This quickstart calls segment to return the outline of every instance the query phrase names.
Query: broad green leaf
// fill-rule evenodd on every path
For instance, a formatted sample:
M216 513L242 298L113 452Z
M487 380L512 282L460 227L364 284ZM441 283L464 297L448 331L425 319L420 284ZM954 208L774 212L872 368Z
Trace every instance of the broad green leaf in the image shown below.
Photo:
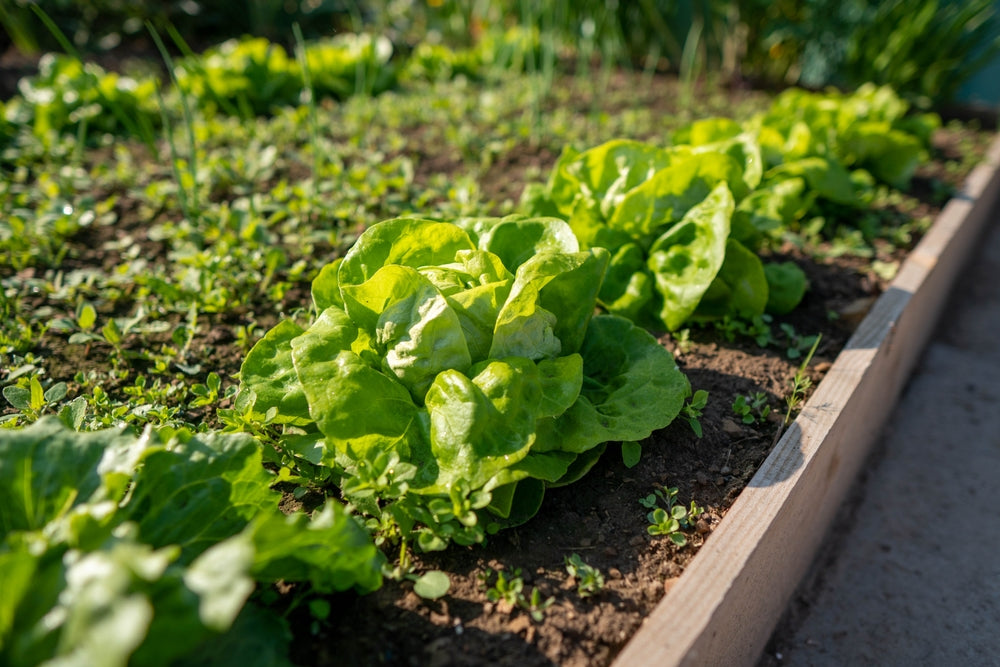
M627 232L609 227L605 217L596 206L589 205L582 198L573 209L569 217L568 222L579 242L582 249L598 247L613 249L632 242L632 238Z
M613 140L583 152L567 163L563 169L553 173L569 177L569 182L574 184L579 197L590 205L597 207L605 219L609 218L629 191L650 179L653 174L670 165L674 157L669 151L651 144L630 140ZM553 193L563 192L562 183L557 181L552 188ZM572 210L572 206L567 210L560 206L564 213Z
M516 483L502 487L498 490L502 499L500 503L494 505L490 504L489 510L493 516L491 523L495 529L502 527L514 527L523 524L535 516L541 508L546 486L542 480L528 477Z
M433 570L425 573L418 578L414 583L413 591L422 598L427 599L437 599L444 596L450 588L450 580L447 574L438 570Z
M622 457L624 465L628 468L633 468L640 462L642 449L641 443L636 441L627 441L622 443Z
M813 192L819 196L834 202L849 205L857 205L858 197L848 171L838 162L820 157L809 157L785 163L768 171L765 175L765 182L773 182L780 179L799 177L804 178Z
M732 119L724 118L710 118L697 120L675 131L671 138L673 145L686 144L699 146L730 139L740 134L743 130L741 125Z
M733 199L726 184L718 185L704 201L692 208L683 219L659 238L650 248L648 266L653 275L657 292L662 301L659 317L668 330L677 330L695 310L702 297L717 274L723 263L734 205Z
M19 430L0 430L0 540L13 531L37 530L81 504L106 499L117 500L125 485L116 483L109 487L105 485L105 477L118 471L117 461L124 461L126 466L134 466L145 443L118 430L84 433L71 432L55 417L44 417L29 427Z
M305 394L293 367L291 341L303 333L302 327L289 320L283 320L269 331L253 347L242 364L240 374L242 387L254 393L254 411L263 415L272 409L277 410L273 422L300 425L311 422Z
M158 547L177 545L183 548L182 562L186 563L210 547L240 532L255 515L277 507L281 495L269 490L274 478L263 469L260 448L256 441L246 435L206 434L187 437L186 441L171 441L166 449L155 451L145 457L143 465L135 477L134 487L122 511L125 518L137 522L142 542Z
M96 322L96 311L91 304L84 304L81 309L77 319L77 324L79 328L86 331L92 329Z
M805 178L799 177L787 177L773 180L751 193L737 205L733 218L731 235L746 246L754 246L757 240L798 220L806 213L816 195L807 191Z
M574 253L579 251L579 244L572 230L566 222L556 218L530 218L526 219L504 219L479 237L478 244L481 249L497 255L508 270L513 271L537 254L544 253Z
M31 409L31 391L27 388L15 385L10 385L3 388L3 394L8 403L18 410L22 411Z
M430 425L430 451L436 465L436 470L421 470L417 478L421 480L420 493L443 493L462 479L474 489L480 488L500 471L525 457L534 439L535 424L541 405L542 394L538 368L531 360L513 357L479 364L470 369L471 378L457 371L445 371L438 376L427 392L426 402Z
M257 580L274 582L279 580L309 582L316 590L326 593L354 588L363 593L375 590L382 584L381 565L385 560L363 528L352 518L340 503L331 500L311 516L299 512L286 516L279 513L266 514L254 521L249 531L254 546L253 575Z
M540 386L542 394L538 417L554 417L560 415L572 405L579 395L583 380L583 365L581 355L574 354L549 360L540 360L537 364Z
M459 250L476 250L467 233L454 224L417 219L399 218L381 222L370 227L361 235L344 258L339 270L338 276L341 286L360 285L374 276L383 266L398 265L416 269L420 267L447 264L454 261Z
M640 321L642 313L653 298L653 283L646 266L646 258L642 249L636 243L626 243L617 248L610 260L608 269L599 294L600 303L610 313L620 315L635 321Z
M919 138L893 128L886 122L858 122L851 126L850 131L844 135L842 151L851 163L868 168L875 177L897 188L903 189L907 187L916 169L924 155L923 145Z
M373 446L388 450L398 446L404 447L416 418L417 408L409 392L396 378L368 365L350 346L357 329L346 314L335 306L327 309L313 325L293 342L293 362L309 404L310 414L327 439L327 444L343 452L350 443L361 455Z
M651 178L629 192L608 221L610 227L625 232L642 245L651 241L664 230L683 219L689 211L704 201L723 183L727 185L731 198L740 199L746 192L748 187L742 182L743 168L731 156L722 153L708 152L693 155L658 172Z
M719 317L730 315L746 319L763 314L768 301L768 283L761 260L751 251L734 239L729 239L726 244L726 254L723 264L715 278L704 294L695 312L698 317Z
M595 248L590 251L570 254L550 253L536 255L518 268L510 296L498 315L490 358L514 356L536 359L549 358L569 354L578 350L593 312L596 299L609 257L607 251L602 248Z
M311 283L311 294L314 307L317 313L321 313L330 306L337 306L343 309L344 305L340 292L340 286L338 278L339 268L344 258L339 258L323 266L318 274Z
M344 285L342 290L348 313L353 321L363 327L373 336L376 348L384 352L383 363L412 393L419 402L436 375L446 369L466 370L472 361L460 319L447 300L435 286L415 269L403 266L390 265L381 268L366 282L356 285Z
M513 281L513 275L509 273L493 253L463 251L458 254L471 278L466 288L446 295L447 302L457 316L462 328L470 356L473 361L479 361L487 358L493 339L493 332L500 309L509 296Z
M666 427L678 415L689 390L687 379L677 366L671 354L648 333L624 318L601 314L592 320L581 353L584 365L584 381L580 396L576 403L560 417L540 421L536 445L532 448L538 451L564 451L580 453L608 441L633 441L645 439L655 430Z
M764 264L764 271L768 283L769 293L766 310L770 313L782 315L792 311L801 301L808 287L808 281L804 271L791 261L779 263L772 262Z
M32 591L34 595L38 595L37 588L39 583L35 576L38 566L39 556L31 553L26 549L0 550L0 590L4 591L0 599L0 656L4 655L5 648L11 638L10 635L15 625L19 604Z

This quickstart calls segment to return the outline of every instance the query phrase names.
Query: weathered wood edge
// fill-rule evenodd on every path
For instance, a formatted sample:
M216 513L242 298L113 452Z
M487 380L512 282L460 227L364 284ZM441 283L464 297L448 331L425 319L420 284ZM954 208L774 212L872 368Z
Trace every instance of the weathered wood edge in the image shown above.
M923 239L909 255L888 290L876 302L803 409L670 592L660 602L614 662L613 667L639 667L677 665L751 665L756 662L795 589L808 568L840 504L880 432L934 327L957 275L970 256L988 221L1000 221L1000 138L995 137L984 160L968 177L961 192L951 199Z

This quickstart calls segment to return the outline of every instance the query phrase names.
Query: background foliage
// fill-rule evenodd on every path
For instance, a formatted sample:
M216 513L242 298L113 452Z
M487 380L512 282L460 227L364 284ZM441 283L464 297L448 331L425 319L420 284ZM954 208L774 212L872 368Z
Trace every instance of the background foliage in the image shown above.
M579 64L591 58L644 68L669 68L691 79L710 72L767 83L818 88L829 85L852 88L867 81L889 85L922 107L951 100L961 85L1000 51L1000 20L995 0L887 0L875 3L857 0L590 0L535 3L520 0L247 0L238 3L219 0L79 0L12 0L0 7L1 48L12 42L22 51L55 50L59 46L30 10L29 4L38 4L83 52L102 52L126 42L147 44L146 20L161 28L171 23L190 43L206 45L234 36L257 35L291 46L293 24L300 24L307 38L363 29L389 37L402 55L419 42L472 46L488 36L517 25L531 26L542 34L539 61L527 65L541 68L546 57Z

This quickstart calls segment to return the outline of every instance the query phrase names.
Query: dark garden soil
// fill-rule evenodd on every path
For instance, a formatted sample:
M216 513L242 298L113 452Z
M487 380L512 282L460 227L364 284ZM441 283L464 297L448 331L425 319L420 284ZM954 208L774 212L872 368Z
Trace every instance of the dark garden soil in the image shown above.
M643 443L640 464L626 469L616 444L611 444L599 464L578 483L548 491L540 514L527 524L492 536L486 545L416 556L417 571L440 568L451 575L451 592L435 602L417 597L410 582L389 582L373 595L338 594L329 598L333 612L326 623L317 624L304 605L290 612L293 660L300 665L603 665L610 662L691 560L772 448L785 414L785 399L802 358L790 358L779 324L789 324L800 336L823 335L807 373L817 384L887 281L870 269L872 260L843 255L817 261L789 244L775 259L795 261L808 275L811 287L798 310L771 323L779 343L763 348L744 335L731 340L714 328L691 328L688 340L661 336L695 389L708 390L710 398L700 420L704 432L700 438L682 418ZM123 194L117 205L118 221L114 227L94 226L81 230L66 255L65 268L102 267L107 271L122 261L106 244L129 234L150 262L168 261L165 246L145 236L150 221L140 215L140 206ZM202 316L200 333L191 344L191 356L225 377L236 374L245 353L231 332L254 321L261 333L273 325L280 309L268 304L255 314L242 310ZM893 219L935 215L942 203L940 183L955 186L965 174L957 173L959 131L940 131L931 165L920 170L911 190L919 203ZM647 510L638 501L661 486L678 487L678 499L686 505L692 500L705 509L683 548L647 533ZM480 185L494 202L519 196L527 169L539 168L544 175L558 157L554 149L528 143L497 158ZM80 346L69 346L62 334L49 333L36 354L46 357L48 377L68 380L78 371L108 368L112 349L95 341L81 357ZM520 573L527 593L539 589L542 600L553 599L539 623L525 610L487 601L482 578L497 570ZM582 598L566 571L564 559L574 553L603 573L607 584L595 596ZM415 134L416 181L455 168L457 160ZM744 424L731 410L735 397L759 392L766 395L772 413L762 423ZM283 310L308 302L307 282L286 293ZM295 587L278 589L275 608L285 610L295 598ZM897 262L905 251L884 246L875 260ZM141 341L143 347L170 342L170 331ZM125 295L114 308L126 316L135 302ZM133 366L120 382L123 387L144 370ZM649 101L672 112L675 102L665 97ZM214 422L213 414L188 414L187 420ZM45 295L38 295L34 307L48 306ZM86 390L71 383L71 394ZM737 99L746 91L732 90Z

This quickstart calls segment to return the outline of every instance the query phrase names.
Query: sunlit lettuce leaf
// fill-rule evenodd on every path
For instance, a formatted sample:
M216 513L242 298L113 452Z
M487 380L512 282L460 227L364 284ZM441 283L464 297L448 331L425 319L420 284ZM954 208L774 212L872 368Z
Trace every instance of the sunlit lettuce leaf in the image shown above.
M388 265L397 265L417 269L422 267L452 263L460 250L476 250L475 246L466 232L454 224L410 218L398 218L380 222L366 230L345 256L338 272L340 286L359 285L372 278L379 269Z
M847 169L837 161L819 157L808 157L788 162L771 169L765 174L765 182L769 183L785 179L799 177L806 181L810 189L818 196L837 203L852 205L858 205L858 195Z
M509 298L499 312L490 353L491 358L518 356L533 359L550 358L576 352L585 334L588 321L592 317L597 296L608 261L608 252L600 247L586 252L574 253L545 253L534 256L518 268Z
M259 581L309 581L320 592L341 591L354 588L361 592L370 592L380 587L382 579L380 566L385 557L375 547L365 530L350 516L342 505L335 501L329 501L310 517L302 512L286 516L277 513L264 515L252 523L248 533L253 545L252 575Z
M557 218L509 218L500 220L487 231L478 236L477 245L483 250L495 254L509 271L514 271L536 254L548 252L557 253L574 253L579 251L579 243L568 224Z
M925 157L924 145L918 137L892 128L888 122L858 122L852 126L850 132L845 134L842 150L852 164L865 167L877 178L897 188L906 188L920 163Z
M262 512L275 510L280 497L269 489L274 478L263 469L260 446L249 436L229 434L201 434L170 442L167 448L149 454L135 476L133 488L121 512L122 518L137 522L140 540L155 547L180 545L185 562L215 544L241 531L251 518Z
M623 231L639 242L647 244L683 218L691 209L700 204L722 183L727 185L731 197L741 198L748 191L742 180L743 169L733 158L725 154L709 152L692 155L688 158L658 172L651 178L629 192L607 222L610 227Z
M647 309L653 298L653 280L647 269L645 254L640 246L634 243L627 243L620 246L611 258L606 276L599 295L600 302L607 312L628 318L642 324Z
M417 270L406 266L388 265L379 269L371 278L360 284L341 286L348 315L374 338L374 346L382 353L384 369L390 372L420 400L437 373L450 368L466 369L472 362L461 320L443 294Z
M322 267L311 285L311 294L315 311L319 313L331 306L338 306L343 309L344 305L340 290L338 274L343 258L339 258Z
M558 179L565 178L568 186L575 186L574 197L579 197L589 205L596 207L604 218L609 218L629 191L650 179L654 173L670 165L674 158L668 150L647 143L631 140L612 140L579 154L554 174L557 180L553 184L553 192L571 191ZM572 211L572 201L566 203ZM567 211L562 205L560 210Z
M734 203L726 183L717 186L708 197L691 209L684 218L656 240L649 251L648 266L653 275L658 296L661 300L659 318L667 329L674 330L680 327L696 309L703 295L718 273L724 261Z
M24 429L0 431L0 541L13 531L41 530L47 524L83 504L107 499L118 501L134 469L150 442L119 430L96 433L77 433L66 428L56 418L45 418Z
M680 411L688 391L688 382L669 352L657 343L650 334L623 318L610 315L599 315L591 321L587 337L580 351L584 367L584 380L579 399L571 408L558 417L541 420L535 449L542 451L584 452L604 442L642 440L654 431L670 424ZM656 406L648 410L642 406Z
M483 363L474 367L468 377L457 371L442 372L428 391L426 401L430 424L430 448L436 470L433 480L429 485L424 485L428 470L418 472L421 493L442 493L460 480L468 482L472 488L480 488L500 471L525 457L534 439L535 426L540 412L542 393L538 368L531 360L515 357Z
M393 376L371 366L350 348L358 333L358 329L345 312L336 307L329 307L308 330L293 341L294 370L299 378L309 402L309 412L330 445L345 452L349 443L362 453L373 446L387 450L406 443L407 438L417 437L414 431L417 407L409 391Z
M720 317L727 315L747 319L763 314L768 301L768 283L761 260L751 251L731 237L726 244L725 257L718 273L704 294L695 312L695 316Z
M301 326L289 320L283 320L264 335L252 348L243 362L240 373L242 387L251 392L254 398L253 409L260 414L266 414L272 410L274 423L304 424L310 421L306 398L291 361L291 341L304 331Z

